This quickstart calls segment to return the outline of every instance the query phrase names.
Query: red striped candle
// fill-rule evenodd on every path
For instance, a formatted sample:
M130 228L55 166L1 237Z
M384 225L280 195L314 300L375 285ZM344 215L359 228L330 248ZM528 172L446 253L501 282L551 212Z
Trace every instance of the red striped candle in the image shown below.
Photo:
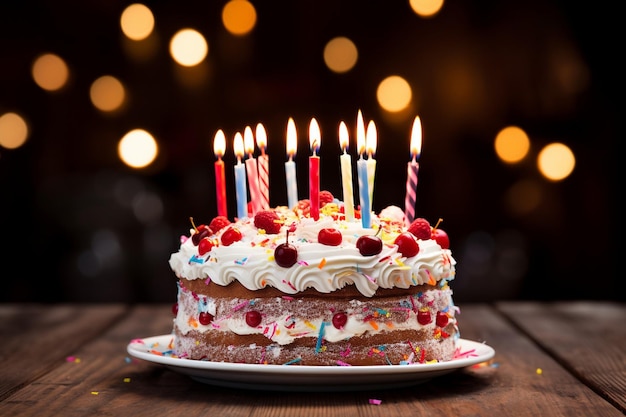
M413 125L410 146L410 150L412 159L407 163L407 176L405 202L405 216L407 225L411 224L415 218L416 194L416 189L418 182L418 177L419 165L417 161L419 158L421 152L422 142L422 131L421 122L419 116L416 116Z
M256 127L256 142L261 151L261 154L258 159L258 165L259 175L258 177L260 194L262 198L261 201L261 207L266 210L270 208L269 201L269 158L265 151L267 144L267 135L264 126L259 122Z

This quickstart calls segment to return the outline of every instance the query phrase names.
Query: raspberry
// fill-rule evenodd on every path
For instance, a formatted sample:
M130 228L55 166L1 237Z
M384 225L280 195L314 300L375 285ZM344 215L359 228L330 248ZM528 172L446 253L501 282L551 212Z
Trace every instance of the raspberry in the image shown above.
M323 190L319 192L319 200L320 208L323 208L326 204L331 203L334 201L334 196L329 191Z
M432 235L430 223L426 219L422 218L416 218L411 224L408 229L409 233L410 232L419 239L424 240L432 239L431 238Z
M280 219L277 213L271 210L264 210L257 212L254 218L254 225L259 229L264 229L266 233L271 234L277 234L280 232L281 224L277 222Z
M217 216L210 222L209 227L214 235L216 233L231 223L226 216Z

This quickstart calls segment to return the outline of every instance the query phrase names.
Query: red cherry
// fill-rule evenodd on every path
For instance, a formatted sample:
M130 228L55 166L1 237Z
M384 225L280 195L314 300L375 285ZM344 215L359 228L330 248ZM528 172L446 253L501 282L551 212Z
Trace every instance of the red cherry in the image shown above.
M332 246L337 246L341 244L342 240L342 234L338 229L334 228L322 228L318 233L318 242L325 245Z
M419 310L417 313L417 320L419 324L424 325L430 324L432 320L431 316L430 311L426 309L427 310Z
M289 268L297 262L297 248L289 243L285 242L277 246L275 250L274 255L275 260L278 265L285 268Z
M338 312L333 315L332 319L332 323L335 328L339 329L343 329L343 328L347 322L348 318L347 314L344 312Z
M171 308L171 310L174 316L176 316L178 312L178 303L174 303Z
M250 311L246 312L245 316L245 320L247 324L251 327L256 327L261 323L262 319L261 313L253 310L254 311Z
M205 325L207 325L211 323L212 322L214 317L210 313L206 312L201 312L199 315L199 320L200 324Z
M199 243L198 248L199 255L203 255L211 250L214 245L212 239L208 237L205 237L201 239Z
M231 245L233 243L241 240L242 238L242 234L239 229L238 229L234 227L229 227L221 236L221 241L222 245L227 246Z
M192 236L192 241L195 246L198 246L201 239L210 235L210 230L206 225L202 225L197 228Z
M440 245L442 249L449 249L450 245L449 237L448 236L446 232L441 229L434 228L432 234L432 238Z
M408 232L403 232L397 236L394 242L398 247L398 251L405 257L410 257L414 256L418 254L420 249L416 238L412 233Z
M436 322L437 326L441 327L445 327L448 323L449 319L447 314L440 311L436 313Z
M361 255L366 256L373 256L379 254L382 250L383 245L382 241L378 236L372 235L365 235L359 237L356 242L356 246L361 254Z

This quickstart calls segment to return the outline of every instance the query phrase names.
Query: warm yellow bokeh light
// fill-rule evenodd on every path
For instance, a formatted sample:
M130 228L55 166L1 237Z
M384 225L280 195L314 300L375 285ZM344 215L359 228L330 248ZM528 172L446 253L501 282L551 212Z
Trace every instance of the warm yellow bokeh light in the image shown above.
M395 76L389 76L380 83L377 89L377 99L380 106L385 110L391 112L400 112L408 107L412 98L412 91L408 82L402 77L394 75Z
M223 24L227 31L234 35L240 36L248 34L255 27L257 18L256 10L253 5L253 4L246 0L230 0L225 5L222 11L222 18Z
M443 6L444 0L410 0L409 2L412 10L418 15L422 17L431 17L435 15L440 11Z
M528 154L530 147L530 141L526 133L520 128L516 126L508 126L501 130L496 137L494 143L495 152L500 159L506 163L516 163L522 160Z
M15 149L23 145L26 141L28 137L28 127L26 122L20 115L11 112L0 115L0 146L9 149Z
M336 37L327 43L324 49L323 57L325 63L330 70L337 73L344 73L352 69L356 64L358 57L358 51L354 43L349 39L345 37Z
M93 82L90 88L90 98L93 105L101 111L113 111L119 108L123 104L125 97L125 89L121 82L115 77L106 75L99 78Z
M137 3L130 5L124 9L120 19L120 24L123 34L130 39L137 41L147 38L152 32L154 28L155 22L153 14L149 8L143 4Z
M197 65L205 59L208 53L208 43L202 34L196 30L187 28L179 31L172 37L169 48L171 56L178 64L189 67Z
M47 53L37 57L32 67L32 75L36 84L43 89L49 91L55 91L60 89L67 83L69 76L69 70L67 65L64 60L57 55L51 53Z
M540 185L533 181L524 179L517 182L511 186L504 196L505 201L504 202L508 211L515 216L521 216L526 215L538 208L542 200L542 191Z
M542 175L548 179L554 181L559 181L564 179L571 174L575 166L575 156L569 147L561 143L553 143L544 147L539 154L537 160L537 166Z
M142 168L152 163L155 159L158 153L158 146L153 136L143 129L134 129L126 134L120 141L118 145L118 155L123 162L127 165L134 168Z

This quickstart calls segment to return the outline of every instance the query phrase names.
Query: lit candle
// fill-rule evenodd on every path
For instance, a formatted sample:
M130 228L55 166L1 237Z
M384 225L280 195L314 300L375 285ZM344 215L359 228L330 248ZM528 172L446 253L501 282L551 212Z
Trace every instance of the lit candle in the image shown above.
M353 188L352 175L351 156L347 152L349 140L348 130L346 124L342 121L339 127L339 140L343 153L340 157L340 162L342 178L342 185L345 217L347 221L352 221L354 218L354 207Z
M369 199L368 180L368 173L366 160L362 157L365 151L366 145L365 131L361 111L359 110L357 122L357 145L359 156L357 163L357 171L358 179L362 226L365 228L370 228L371 224L371 204Z
M216 187L217 211L219 216L227 216L227 203L226 192L225 167L222 158L225 152L226 145L224 132L220 129L216 133L213 145L214 149L214 153L218 160L214 164Z
M320 199L319 195L320 189L320 158L316 154L320 147L321 137L319 126L315 118L313 118L310 123L309 130L309 140L311 149L313 154L309 158L309 189L310 211L310 217L316 220L319 220Z
M244 154L244 149L243 138L240 132L236 132L234 140L234 151L237 158L237 163L234 168L236 191L237 211L237 215L239 219L247 217L247 202L245 165L240 162Z
M262 198L261 201L261 207L266 210L270 208L269 201L269 158L265 151L267 144L267 135L264 126L259 122L256 127L256 142L261 151L261 154L258 159L259 176L258 177L260 194Z
M245 161L251 205L253 215L261 209L261 197L259 189L259 183L257 163L256 158L253 157L254 147L254 138L252 130L250 126L246 126L243 138L245 151L248 155L248 159Z
M407 163L407 177L405 203L405 216L407 225L411 224L415 218L416 193L416 189L418 182L418 177L419 165L417 161L419 158L421 152L422 142L422 131L421 122L419 116L416 116L413 124L410 145L410 151L412 159Z
M374 155L376 151L377 143L377 133L375 125L373 121L370 121L367 128L366 133L366 148L368 156L367 162L368 180L368 189L370 205L373 205L373 199L374 183L376 168L376 160L374 159Z
M289 209L293 209L298 204L298 194L295 162L292 160L297 151L297 133L295 123L293 119L289 118L287 127L286 148L287 148L288 160L285 164L285 169L288 200L288 205Z

